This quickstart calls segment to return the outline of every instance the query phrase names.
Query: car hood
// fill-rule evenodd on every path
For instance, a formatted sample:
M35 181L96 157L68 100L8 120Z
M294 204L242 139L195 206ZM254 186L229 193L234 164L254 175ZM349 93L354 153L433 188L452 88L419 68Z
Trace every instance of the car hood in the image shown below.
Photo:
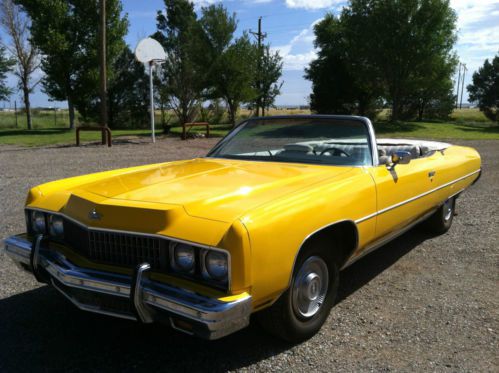
M77 189L119 202L120 200L169 205L181 205L190 216L226 222L232 222L245 212L280 197L327 179L335 178L349 171L353 168L345 167L323 166L269 162L244 161L209 158L197 159L156 165L148 168L103 178L95 182L82 185Z

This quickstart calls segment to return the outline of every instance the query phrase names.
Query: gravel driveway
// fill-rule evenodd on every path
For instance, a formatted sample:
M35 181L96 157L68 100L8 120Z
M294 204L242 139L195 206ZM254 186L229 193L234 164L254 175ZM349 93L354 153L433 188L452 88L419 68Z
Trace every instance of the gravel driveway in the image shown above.
M282 370L289 371L392 371L499 372L499 210L499 141L473 141L460 143L476 147L482 155L484 172L481 180L458 200L458 214L449 233L439 237L430 237L417 227L343 271L338 302L320 333L301 345L290 345L266 335L255 322L247 329L218 341L210 342L192 338L157 325L147 326L79 311L51 288L39 284L29 275L18 270L2 252L0 258L0 372L64 370L69 371L122 371L145 370L186 371L225 371L229 370L258 371ZM0 239L24 229L23 204L28 187L51 180L102 170L202 155L215 143L215 139L196 139L186 143L175 139L165 139L153 144L125 141L110 148L96 146L32 149L0 146L0 204L1 208Z

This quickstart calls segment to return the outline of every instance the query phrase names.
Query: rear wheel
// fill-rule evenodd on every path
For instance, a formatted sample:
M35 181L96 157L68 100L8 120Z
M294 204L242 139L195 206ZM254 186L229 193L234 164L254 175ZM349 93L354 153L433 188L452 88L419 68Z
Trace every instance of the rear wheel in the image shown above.
M304 250L298 257L293 273L291 285L271 307L262 311L258 315L260 322L266 330L272 334L290 342L300 342L313 336L321 328L328 316L336 298L339 279L339 269L332 259L331 255L323 249L311 247Z
M453 219L455 212L455 198L450 198L444 202L444 203L434 214L429 217L426 223L426 226L428 230L435 234L442 234L448 231L452 224Z

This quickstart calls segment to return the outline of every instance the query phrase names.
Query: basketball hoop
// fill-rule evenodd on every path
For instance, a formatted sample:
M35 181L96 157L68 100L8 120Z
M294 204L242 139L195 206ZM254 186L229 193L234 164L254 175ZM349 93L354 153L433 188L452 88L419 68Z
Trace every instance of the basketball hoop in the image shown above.
M153 71L154 65L164 63L166 60L166 53L160 43L154 39L150 38L145 38L140 41L137 45L135 51L135 56L138 61L145 64L148 64L149 68L150 96L150 116L152 135L152 142L155 143L155 126L154 122L155 120L153 84Z

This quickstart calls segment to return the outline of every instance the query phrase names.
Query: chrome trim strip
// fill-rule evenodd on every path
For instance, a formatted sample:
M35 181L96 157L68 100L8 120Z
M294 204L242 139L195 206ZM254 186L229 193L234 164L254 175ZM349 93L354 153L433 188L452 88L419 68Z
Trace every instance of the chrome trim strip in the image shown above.
M367 117L360 117L361 121L362 119L366 125L367 125L371 147L372 159L372 166L376 167L379 163L379 157L377 149L377 141L375 133L374 127L371 122ZM354 117L358 119L360 118L358 117Z
M26 206L24 210L30 210L43 212L48 214L57 215L63 218L67 219L80 226L90 231L108 232L111 233L135 235L146 237L150 237L162 239L189 245L203 249L206 249L224 252L228 258L228 273L227 292L229 292L231 288L231 274L232 270L231 265L231 254L228 250L214 246L197 243L190 241L176 238L169 236L158 234L145 233L141 232L120 230L88 226L77 220L63 213L35 207Z
M80 302L75 299L62 290L55 282L53 278L51 278L51 285L63 295L67 299L77 307L82 310L86 311L120 318L134 321L138 320L135 317L103 310L96 306L91 306Z
M433 214L438 208L437 207L424 214L424 215L398 230L390 233L380 238L380 239L369 245L358 255L349 259L342 267L341 270L349 266L366 255L374 251L380 247L386 244L392 240L403 234Z
M26 239L22 239L16 236L12 236L5 239L4 244L4 250L7 255L12 258L15 258L15 261L26 265L30 265L30 258L32 247L32 243Z
M148 272L151 268L150 264L144 263L138 266L136 270L135 282L134 286L133 299L133 303L140 319L144 323L152 323L153 319L149 311L145 305L143 300L144 288L143 283L143 279L144 273Z
M431 190L418 195L406 200L393 205L387 207L376 212L356 220L355 219L355 223L358 224L364 221L372 218L382 214L391 210L409 203L426 196L437 191L447 187L458 182L467 178L477 173L481 172L481 169L480 169L473 172L452 181L444 184Z

